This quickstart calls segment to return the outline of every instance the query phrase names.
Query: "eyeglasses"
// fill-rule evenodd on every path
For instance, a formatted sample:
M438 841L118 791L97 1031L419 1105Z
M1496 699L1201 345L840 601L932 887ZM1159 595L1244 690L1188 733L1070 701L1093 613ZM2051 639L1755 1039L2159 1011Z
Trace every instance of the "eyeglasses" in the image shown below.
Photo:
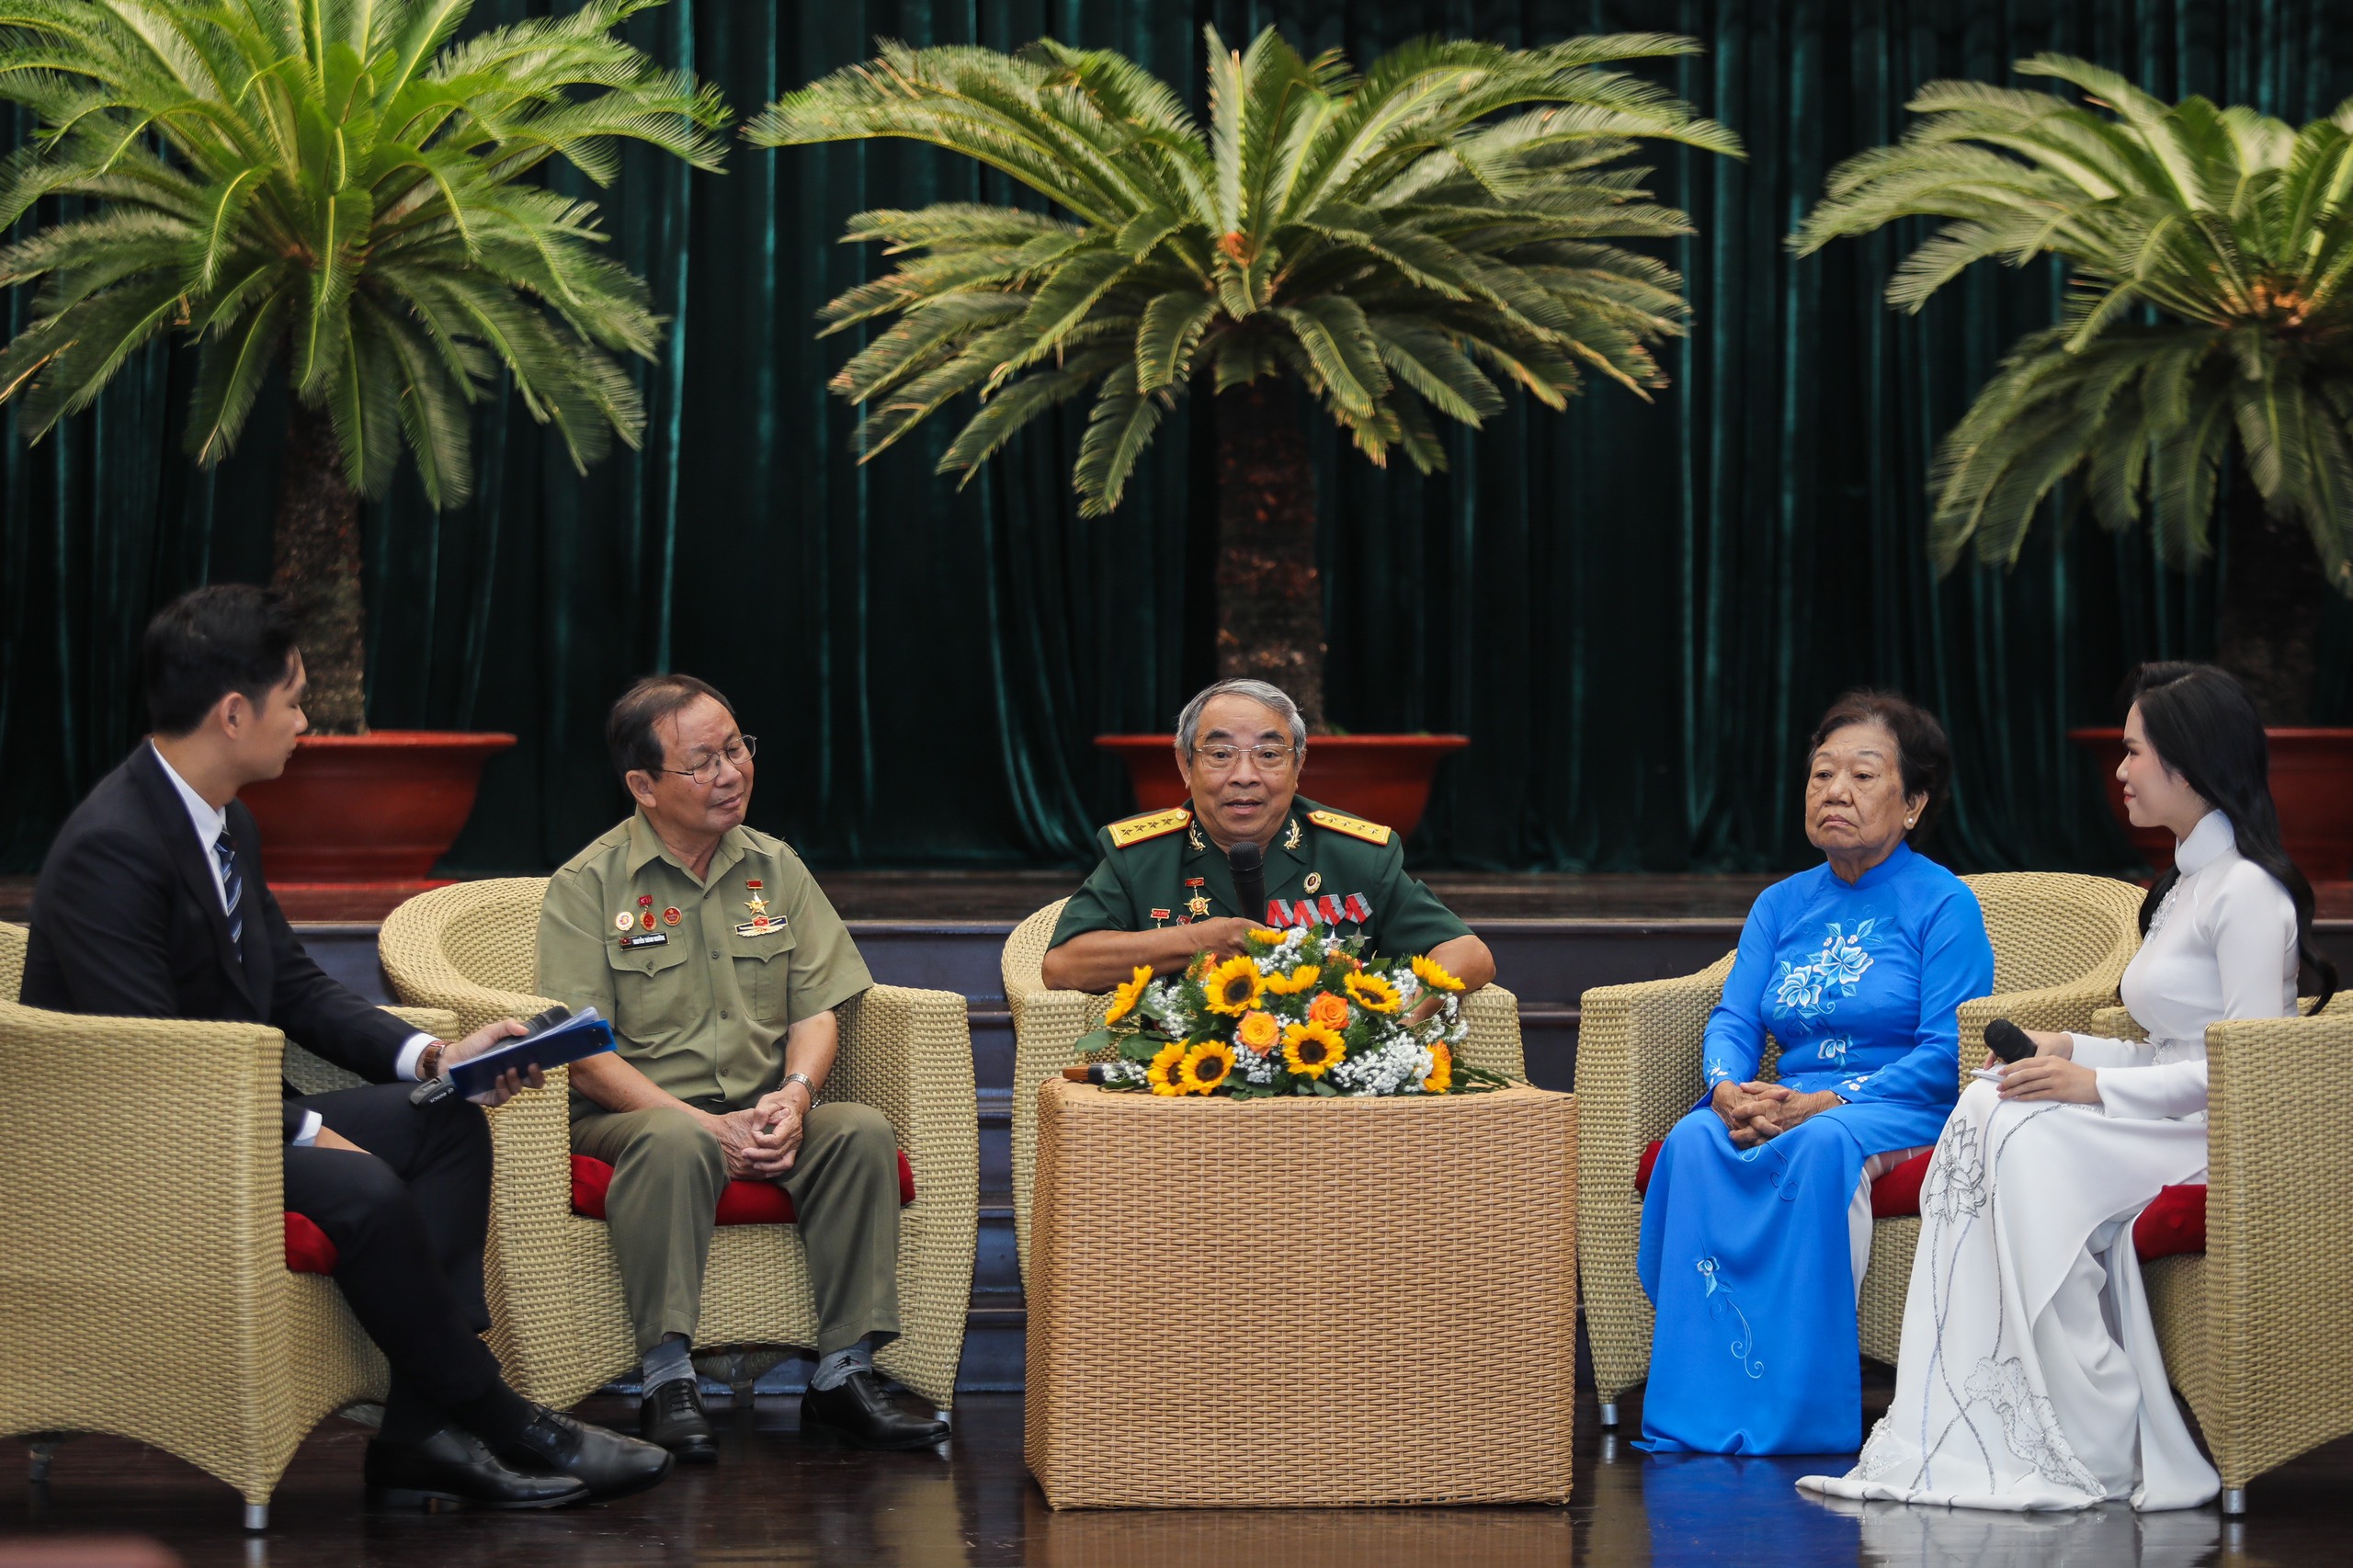
M740 769L756 756L757 742L756 735L740 735L722 752L710 755L688 768L657 768L653 771L687 776L697 787L707 787L715 781L722 760Z
M1294 762L1298 748L1267 744L1246 748L1220 744L1194 748L1192 755L1206 773L1216 777L1231 772L1244 756L1248 756L1259 771L1272 774L1288 771Z

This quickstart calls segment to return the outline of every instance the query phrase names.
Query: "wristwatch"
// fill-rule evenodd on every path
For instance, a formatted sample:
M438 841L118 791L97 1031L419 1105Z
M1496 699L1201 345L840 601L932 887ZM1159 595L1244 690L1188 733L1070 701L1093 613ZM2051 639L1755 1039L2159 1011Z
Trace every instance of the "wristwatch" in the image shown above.
M818 1096L818 1087L814 1081L806 1074L796 1071L788 1074L779 1085L779 1089L785 1085L797 1083L803 1086L807 1093L813 1107Z
M416 1067L419 1081L429 1082L440 1076L440 1065L448 1047L448 1042L437 1040L427 1044L420 1053Z

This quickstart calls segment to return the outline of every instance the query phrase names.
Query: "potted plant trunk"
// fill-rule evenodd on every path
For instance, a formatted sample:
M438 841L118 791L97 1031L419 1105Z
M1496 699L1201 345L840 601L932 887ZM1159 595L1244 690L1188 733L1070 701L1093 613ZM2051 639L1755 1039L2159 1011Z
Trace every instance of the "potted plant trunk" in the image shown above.
M583 471L619 437L634 446L643 413L615 353L652 357L660 328L642 281L599 255L594 204L559 197L528 176L558 155L600 184L615 171L614 137L641 139L705 168L717 167L725 107L714 92L665 71L614 33L642 0L490 30L453 46L467 5L422 0L323 9L303 0L229 0L211 7L40 7L11 21L47 62L43 70L0 73L0 97L27 106L40 121L40 153L0 182L0 228L49 195L87 197L95 210L50 226L0 256L0 286L39 281L29 325L0 353L0 401L14 398L28 441L89 404L137 348L171 330L195 344L199 369L186 443L199 463L217 463L235 444L263 382L282 371L293 394L276 515L274 585L290 596L310 683L305 706L313 725L282 779L249 791L275 882L422 882L466 822L483 761L514 736L367 730L360 541L361 501L383 494L405 448L434 507L460 505L472 492L469 409L509 376L535 417L554 426Z
M2315 881L2353 877L2353 729L2311 727L2318 608L2330 590L2353 597L2353 134L2336 119L2296 129L2240 106L2220 109L2200 97L2164 104L2113 73L2077 60L2041 55L2015 69L2074 85L2084 101L1965 83L1930 84L1910 106L1925 117L1900 145L1866 153L1841 168L1794 240L1802 253L1911 215L1942 216L1949 223L1904 263L1887 287L1890 302L1913 310L1977 259L2061 256L2074 274L2062 322L2017 344L1938 454L1930 542L1940 570L1972 549L1982 562L2013 564L2037 513L2054 494L2118 532L2148 521L2164 561L2185 569L2207 560L2223 473L2232 472L2217 659L2245 681L2270 729L2272 785L2289 855ZM2121 730L2109 724L2070 732L2106 777L2120 756ZM2171 863L2169 835L2132 835L2159 868ZM2122 821L2121 789L2109 778L2109 800Z
M1558 410L1596 374L1642 395L1664 383L1651 348L1683 329L1688 312L1675 272L1611 241L1688 233L1683 214L1648 203L1624 157L1647 138L1737 154L1732 133L1611 62L1696 52L1692 40L1653 35L1593 36L1527 51L1469 40L1423 40L1392 52L1359 77L1336 51L1306 61L1269 28L1241 51L1207 28L1210 124L1197 124L1174 91L1121 56L1041 40L1017 54L884 45L880 57L787 95L746 131L767 146L899 136L947 147L1002 171L1048 199L1054 212L962 203L860 214L847 237L888 244L900 269L841 295L824 312L830 333L897 315L843 367L834 390L863 407L862 461L965 392L978 403L938 463L965 482L1030 418L1083 396L1090 410L1074 475L1083 517L1111 514L1164 414L1197 389L1215 397L1218 467L1217 647L1220 674L1267 678L1294 696L1314 733L1310 788L1320 797L1407 830L1418 820L1435 763L1463 736L1334 735L1326 721L1315 498L1293 378L1377 465L1400 451L1424 473L1445 466L1438 416L1478 426L1514 384ZM1165 733L1098 739L1129 758L1142 803L1182 798Z

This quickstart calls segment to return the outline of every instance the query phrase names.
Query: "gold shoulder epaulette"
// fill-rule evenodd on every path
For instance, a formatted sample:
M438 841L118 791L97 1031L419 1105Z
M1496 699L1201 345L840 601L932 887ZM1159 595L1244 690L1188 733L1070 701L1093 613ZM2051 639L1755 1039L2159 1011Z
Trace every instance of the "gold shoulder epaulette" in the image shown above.
M1190 812L1182 807L1165 811L1142 814L1111 824L1108 829L1115 847L1123 848L1183 829L1190 821Z
M1391 841L1392 830L1387 826L1319 809L1307 813L1308 819L1318 826L1377 845L1385 846Z

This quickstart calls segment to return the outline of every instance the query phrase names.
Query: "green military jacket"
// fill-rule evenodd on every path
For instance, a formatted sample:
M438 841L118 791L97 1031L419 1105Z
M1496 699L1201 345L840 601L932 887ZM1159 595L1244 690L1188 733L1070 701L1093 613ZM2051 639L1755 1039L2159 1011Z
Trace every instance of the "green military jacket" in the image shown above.
M1303 924L1335 925L1343 935L1366 934L1370 950L1390 958L1418 955L1471 932L1423 883L1404 873L1400 835L1385 826L1352 818L1297 796L1283 829L1265 851L1266 907L1240 909L1228 858L1196 824L1188 808L1143 814L1109 824L1098 834L1103 860L1064 906L1049 946L1097 930L1135 931L1239 914L1281 929Z
M539 991L574 1008L593 1005L613 1025L619 1052L666 1093L684 1100L748 1105L780 1084L784 1070L783 1035L791 1026L849 1000L874 983L845 926L796 854L779 839L740 825L723 835L699 883L662 843L641 811L601 836L552 875L543 904L538 944Z

